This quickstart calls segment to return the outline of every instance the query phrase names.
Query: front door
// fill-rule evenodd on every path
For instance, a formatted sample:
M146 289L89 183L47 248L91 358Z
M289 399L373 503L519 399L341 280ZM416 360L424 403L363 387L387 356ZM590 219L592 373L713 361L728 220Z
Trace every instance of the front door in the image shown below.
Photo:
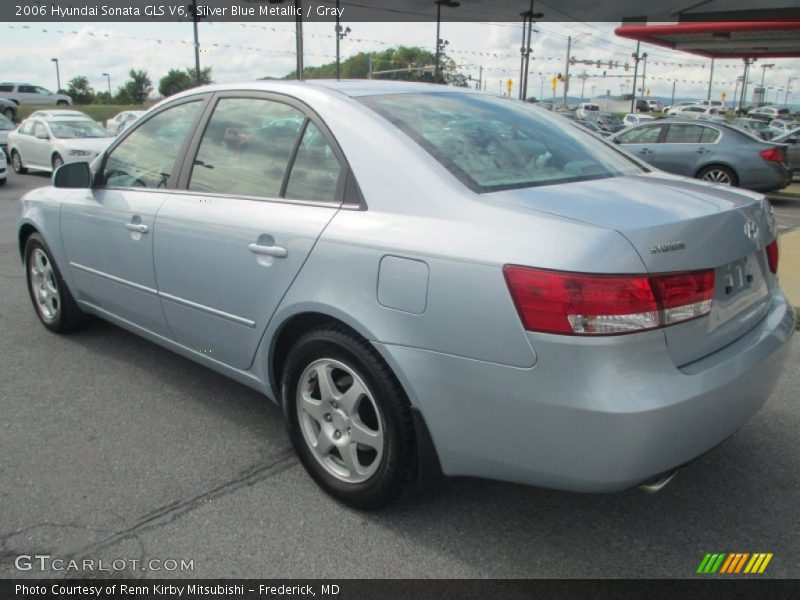
M223 95L218 101L201 138L195 140L196 154L190 152L181 186L186 188L171 195L158 212L155 245L155 266L164 313L175 339L185 346L238 369L249 368L268 322L323 230L340 207L344 176L340 155L322 129L321 123L310 120L299 107L268 95Z
M153 263L153 238L157 234L155 219L157 211L169 195L169 182L180 166L179 156L193 126L202 111L203 99L197 99L164 109L146 120L110 150L93 189L71 195L63 202L61 212L61 228L65 249L76 284L77 300L165 337L169 336L158 296Z

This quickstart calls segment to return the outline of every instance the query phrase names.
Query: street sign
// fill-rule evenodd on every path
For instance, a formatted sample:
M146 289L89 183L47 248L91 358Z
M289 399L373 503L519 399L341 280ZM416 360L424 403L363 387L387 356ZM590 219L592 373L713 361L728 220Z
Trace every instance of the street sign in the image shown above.
M721 98L723 102L726 101L727 97L727 93L723 91L721 94Z
M557 86L558 80L556 76L554 75L551 79L551 87L553 91L555 91Z
M506 88L509 95L510 95L513 87L513 81L510 77L506 82Z

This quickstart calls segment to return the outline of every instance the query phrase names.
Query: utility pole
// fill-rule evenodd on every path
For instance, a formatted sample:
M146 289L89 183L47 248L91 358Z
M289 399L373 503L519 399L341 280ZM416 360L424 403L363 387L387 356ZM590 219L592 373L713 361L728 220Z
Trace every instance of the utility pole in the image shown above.
M371 55L368 59L368 79L372 79L373 77L373 59Z
M786 90L784 101L784 105L786 105L788 101L788 96L790 92L790 86L792 81L800 79L800 78L795 77L791 77L787 79Z
M107 78L108 90L109 100L108 102L110 105L111 101L111 85L110 74L108 73L101 74Z
M672 89L672 93L670 105L674 105L675 99L676 84L676 80L673 80Z
M568 98L569 78L569 74L570 58L572 37L568 35L568 40L566 60L565 67L564 84L563 99L563 108L566 109L568 108Z
M739 101L739 111L741 111L743 107L744 101L746 94L747 83L748 83L749 68L752 59L748 58L744 58L744 72L742 78L742 84L741 93Z
M483 69L482 64L481 66L480 64L479 69L478 90L478 91L482 91L483 79L482 75Z
M643 66L642 83L642 96L643 98L647 96L646 87L646 70L648 54L644 52L641 58L644 62Z
M441 15L441 10L442 6L450 8L456 8L460 6L460 2L449 0L437 0L435 1L437 8L436 46L435 57L435 68L434 77L436 82L438 82L440 78L441 68L441 54L444 47L448 43L441 39L440 33Z
M192 0L191 8L191 12L193 24L194 42L195 66L195 77L197 86L201 85L200 49L198 30L198 24L199 18L198 11L197 0Z
M640 59L639 53L640 47L640 43L641 42L637 41L636 51L631 55L635 62L634 69L632 92L631 105L630 112L635 114L636 87L636 84L638 72L638 64Z
M707 97L708 105L711 106L711 97L713 80L714 64L714 59L712 56L710 67L709 85L708 86Z
M296 79L304 79L303 43L302 12L301 0L295 0L296 14Z
M532 50L531 43L534 19L542 18L543 13L533 13L534 4L534 0L531 0L529 10L521 15L527 19L527 39L524 45L524 59L523 76L520 81L521 89L521 99L526 100L527 94L529 75L529 63ZM525 35L524 26L523 28L523 35Z
M339 0L336 0L336 24L335 28L336 42L336 77L337 81L340 80L340 41L346 37L351 32L351 28L349 26L343 29L340 23L339 14Z

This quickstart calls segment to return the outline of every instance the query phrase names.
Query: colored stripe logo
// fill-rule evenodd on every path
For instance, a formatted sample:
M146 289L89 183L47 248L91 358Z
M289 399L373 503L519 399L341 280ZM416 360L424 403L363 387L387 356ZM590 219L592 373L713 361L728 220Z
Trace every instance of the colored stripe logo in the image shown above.
M696 573L701 574L759 574L764 573L773 556L773 553L706 553L697 569Z

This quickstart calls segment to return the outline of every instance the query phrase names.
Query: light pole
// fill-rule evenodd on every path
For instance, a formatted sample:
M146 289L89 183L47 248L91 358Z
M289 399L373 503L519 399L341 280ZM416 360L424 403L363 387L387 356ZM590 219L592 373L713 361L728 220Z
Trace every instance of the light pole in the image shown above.
M335 28L336 38L336 77L337 81L340 80L340 41L346 37L351 32L351 28L349 26L343 29L339 21L339 0L336 0L336 24Z
M784 105L786 105L788 101L788 97L790 92L790 86L792 81L800 79L800 78L796 77L789 77L786 86L785 90L786 89L784 101Z
M591 93L590 102L594 102L595 91L595 87L593 84L591 87Z
M521 48L520 98L520 99L525 100L527 96L529 61L532 50L530 46L534 19L542 18L543 13L533 13L534 4L534 0L531 0L529 10L522 13L523 21L523 44Z
M761 64L762 72L762 76L760 85L762 102L766 102L766 90L764 86L765 76L766 70L775 66L774 62L769 64Z
M636 84L638 72L638 66L639 62L642 58L639 53L640 47L640 43L641 42L637 41L636 51L630 55L635 61L633 80L632 93L630 113L635 113L636 88Z
M442 40L440 34L441 12L441 7L456 8L460 6L460 2L449 0L434 0L437 7L436 47L435 58L435 80L438 81L440 76L441 68L440 59L443 48L450 43L445 40Z
M108 89L109 103L110 104L111 102L111 85L110 74L106 73L101 74L107 78Z
M647 60L648 56L647 52L644 52L641 57L644 63L643 65L642 82L642 97L646 97L646 72Z
M59 66L59 62L58 58L51 58L51 62L55 63L57 79L57 88L56 93L59 93L61 90L60 75Z

